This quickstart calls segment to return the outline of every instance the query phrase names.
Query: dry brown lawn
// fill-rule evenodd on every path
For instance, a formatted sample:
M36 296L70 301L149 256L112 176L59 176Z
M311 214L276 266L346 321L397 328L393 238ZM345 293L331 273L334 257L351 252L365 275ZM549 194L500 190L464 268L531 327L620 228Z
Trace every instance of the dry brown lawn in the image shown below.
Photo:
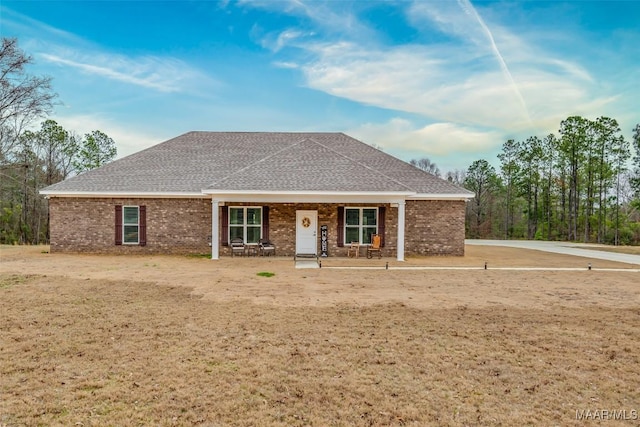
M640 406L640 272L606 271L597 268L632 268L636 266L509 248L467 246L466 257L411 258L403 266L482 266L486 260L490 270L401 270L331 269L325 267L401 265L393 260L327 259L320 270L294 269L292 259L223 259L216 261L191 257L147 256L139 257L49 254L46 247L5 247L0 250L0 426L45 425L83 426L124 425L234 426L543 425L596 425L601 417L627 419L607 421L606 425L637 425ZM582 271L491 271L491 267L577 267ZM261 272L276 273L273 277L257 276ZM578 421L577 413L593 418Z

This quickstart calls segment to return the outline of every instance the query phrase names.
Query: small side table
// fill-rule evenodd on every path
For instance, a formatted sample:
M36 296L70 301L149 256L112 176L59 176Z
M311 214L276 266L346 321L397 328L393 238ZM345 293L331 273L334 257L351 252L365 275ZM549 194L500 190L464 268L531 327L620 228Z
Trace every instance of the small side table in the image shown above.
M259 247L258 244L246 244L245 247L245 252L247 256L257 256L258 254Z

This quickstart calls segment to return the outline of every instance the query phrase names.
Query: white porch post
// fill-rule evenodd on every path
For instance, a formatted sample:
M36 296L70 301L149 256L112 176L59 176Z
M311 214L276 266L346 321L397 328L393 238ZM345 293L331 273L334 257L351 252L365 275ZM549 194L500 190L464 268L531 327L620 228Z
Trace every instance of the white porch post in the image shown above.
M397 233L398 231L397 240L397 261L404 261L405 237L405 200L398 202L398 222Z
M211 244L211 260L219 260L219 204L220 204L219 200L212 199L212 211Z

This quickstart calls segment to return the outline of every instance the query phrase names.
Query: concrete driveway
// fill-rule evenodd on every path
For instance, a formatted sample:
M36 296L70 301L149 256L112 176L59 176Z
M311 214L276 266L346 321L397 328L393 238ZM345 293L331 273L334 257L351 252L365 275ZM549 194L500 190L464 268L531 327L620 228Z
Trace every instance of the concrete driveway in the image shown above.
M566 242L536 241L526 240L494 240L466 239L464 244L471 245L496 246L502 246L527 249L537 250L562 254L578 256L640 265L640 255L624 254L598 250L599 247L603 247L603 245Z

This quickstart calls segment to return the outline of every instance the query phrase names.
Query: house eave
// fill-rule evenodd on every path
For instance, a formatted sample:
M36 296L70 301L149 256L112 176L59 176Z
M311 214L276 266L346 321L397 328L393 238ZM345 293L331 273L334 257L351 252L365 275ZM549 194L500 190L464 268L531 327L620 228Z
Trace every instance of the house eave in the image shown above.
M56 197L63 198L201 198L209 198L225 202L261 202L284 203L318 202L325 203L397 203L408 200L439 200L466 201L473 198L472 194L461 193L457 194L446 194L403 192L370 192L344 191L273 191L261 192L251 191L213 190L205 189L200 192L143 192L121 191L50 191L44 190L39 193L48 198Z
M456 193L446 194L424 193L419 193L408 197L406 200L438 200L461 201L467 201L474 198L474 195L471 193Z
M208 198L200 192L131 192L115 191L111 192L99 191L45 191L40 191L40 194L48 198L56 197L65 198L147 198Z

